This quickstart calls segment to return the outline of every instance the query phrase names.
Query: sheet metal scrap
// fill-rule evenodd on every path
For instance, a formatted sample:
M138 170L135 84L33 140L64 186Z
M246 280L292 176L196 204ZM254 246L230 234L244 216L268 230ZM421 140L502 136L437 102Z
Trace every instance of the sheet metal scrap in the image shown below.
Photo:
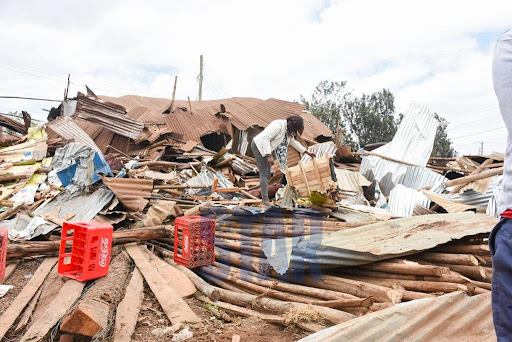
M380 341L384 342L413 341L496 341L492 317L491 293L470 297L461 291L434 298L427 298L400 304L390 308L372 313L323 330L300 340L299 342L346 342Z
M138 121L132 119L126 115L126 110L121 106L111 103L79 93L77 97L78 103L73 117L85 120L98 125L110 131L135 140L138 138L144 128L144 124Z
M308 238L302 237L268 240L262 242L262 248L267 258L276 271L282 274L291 269L310 267L319 267L313 263L326 267L354 266L401 256L409 255L467 236L490 232L498 220L487 215L464 212L465 213L423 215L380 222L355 228L342 230L328 234L318 234Z
M150 197L153 189L153 181L144 179L120 178L109 178L103 177L103 183L114 192L116 196L125 207L131 211L143 211L146 206L149 202L148 198Z

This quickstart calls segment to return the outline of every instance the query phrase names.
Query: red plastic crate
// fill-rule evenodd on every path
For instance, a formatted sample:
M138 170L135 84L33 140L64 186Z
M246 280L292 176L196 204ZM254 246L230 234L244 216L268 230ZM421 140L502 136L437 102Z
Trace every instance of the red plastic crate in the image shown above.
M113 226L102 223L89 221L91 222L64 222L62 231L60 248L58 266L58 274L80 281L85 281L102 277L108 275L110 261L113 230ZM72 241L72 246L66 248L67 241Z
M198 216L189 216L187 217L179 217L175 219L174 252L174 261L189 268L193 268L201 266L212 265L214 260L215 220Z
M8 230L6 229L0 229L0 282L2 281L5 275L6 264L7 254L8 234Z

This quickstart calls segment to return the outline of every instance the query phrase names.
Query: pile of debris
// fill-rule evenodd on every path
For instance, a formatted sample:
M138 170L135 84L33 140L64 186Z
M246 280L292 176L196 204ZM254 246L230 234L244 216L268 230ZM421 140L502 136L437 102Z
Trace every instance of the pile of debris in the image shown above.
M379 329L379 339L392 338L397 312L410 319L400 320L402 334L419 334L418 323L441 336L487 339L493 332L490 304L492 265L487 238L496 221L503 167L503 155L430 158L438 123L431 112L420 106L411 106L393 140L377 149L355 152L328 139L334 135L300 105L277 100L237 99L191 102L135 97L109 98L96 96L90 90L49 113L52 120L44 126L30 127L5 141L0 153L1 227L8 229L7 266L0 292L0 336L10 340L33 341L90 337L96 340L148 340L141 334L143 298L155 298L159 320L150 330L154 340L171 335L173 341L216 339L208 328L212 323L197 308L197 304L222 322L229 322L234 316L254 317L270 324L296 327L299 339L314 331L305 341L321 341L349 336L372 336ZM109 275L86 283L60 276L57 267L63 222L93 221L114 226ZM301 156L291 148L284 182L279 166L275 164L271 192L275 205L269 209L261 206L258 171L247 144L267 123L292 114L301 114L307 124L302 142L317 157ZM215 263L191 269L174 262L174 255L184 253L177 245L173 221L180 216L199 216L215 220ZM442 321L421 309L455 311L464 305L472 307L474 318L458 325L455 313ZM18 277L31 262L33 275L20 282ZM389 327L375 326L375 320L384 320ZM442 323L450 328L432 329Z

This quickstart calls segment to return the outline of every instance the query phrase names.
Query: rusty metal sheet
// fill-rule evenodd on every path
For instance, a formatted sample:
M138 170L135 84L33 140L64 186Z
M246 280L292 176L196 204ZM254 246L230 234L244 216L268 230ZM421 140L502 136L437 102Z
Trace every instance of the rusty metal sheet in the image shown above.
M109 189L113 191L116 196L125 207L131 211L142 211L149 202L148 198L150 197L153 189L153 181L144 179L122 178L109 178L103 177L103 182Z
M126 111L122 106L104 101L100 99L89 96L79 93L76 100L78 100L76 110L72 117L74 117L88 121L97 124L105 129L113 132L133 139L137 139L144 128L144 124L138 121L133 119L126 115Z
M88 134L75 123L71 117L65 116L60 117L47 123L47 130L51 131L53 132L67 141L72 141L76 142L81 143L90 147L97 151L100 150Z
M299 342L364 342L368 341L391 342L414 341L462 341L466 342L497 341L493 325L491 299L491 293L470 297L461 291L453 293L433 298L427 298L399 304L390 308L359 317L321 331L301 339Z
M485 214L477 214L470 212L462 213L423 215L380 222L355 228L341 230L336 232L313 235L309 237L298 237L263 241L262 248L268 260L278 272L283 273L290 269L309 267L319 267L314 262L326 267L355 266L396 257L411 255L423 250L427 250L439 245L468 236L490 232L498 220Z
M131 118L149 125L164 124L158 126L162 133L171 132L182 134L184 139L199 141L201 136L209 133L220 132L232 134L232 125L240 130L246 130L253 126L265 127L275 119L284 119L291 115L301 115L305 121L305 128L303 137L313 140L319 136L332 136L332 132L311 113L304 111L304 105L297 103L274 99L263 100L254 98L234 98L206 101L191 101L192 110L190 110L188 101L175 100L173 113L162 114L169 106L169 99L144 97L132 95L117 97L99 96L104 100L124 107L127 111L127 115ZM220 104L224 105L228 115L219 116Z

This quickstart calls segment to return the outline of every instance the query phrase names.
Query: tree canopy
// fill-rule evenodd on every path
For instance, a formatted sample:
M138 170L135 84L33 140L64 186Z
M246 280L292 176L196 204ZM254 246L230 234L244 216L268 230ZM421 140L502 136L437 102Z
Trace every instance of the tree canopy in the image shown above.
M351 91L347 91L347 81L337 82L322 81L316 87L309 100L301 95L301 101L310 112L317 117L328 127L334 131L340 129L344 131L343 138L343 143L357 149L372 143L387 142L391 141L397 129L403 115L395 112L394 96L390 90L384 89L372 94L353 95ZM440 122L436 135L432 156L454 157L456 153L447 134L448 121L437 114L434 115Z

